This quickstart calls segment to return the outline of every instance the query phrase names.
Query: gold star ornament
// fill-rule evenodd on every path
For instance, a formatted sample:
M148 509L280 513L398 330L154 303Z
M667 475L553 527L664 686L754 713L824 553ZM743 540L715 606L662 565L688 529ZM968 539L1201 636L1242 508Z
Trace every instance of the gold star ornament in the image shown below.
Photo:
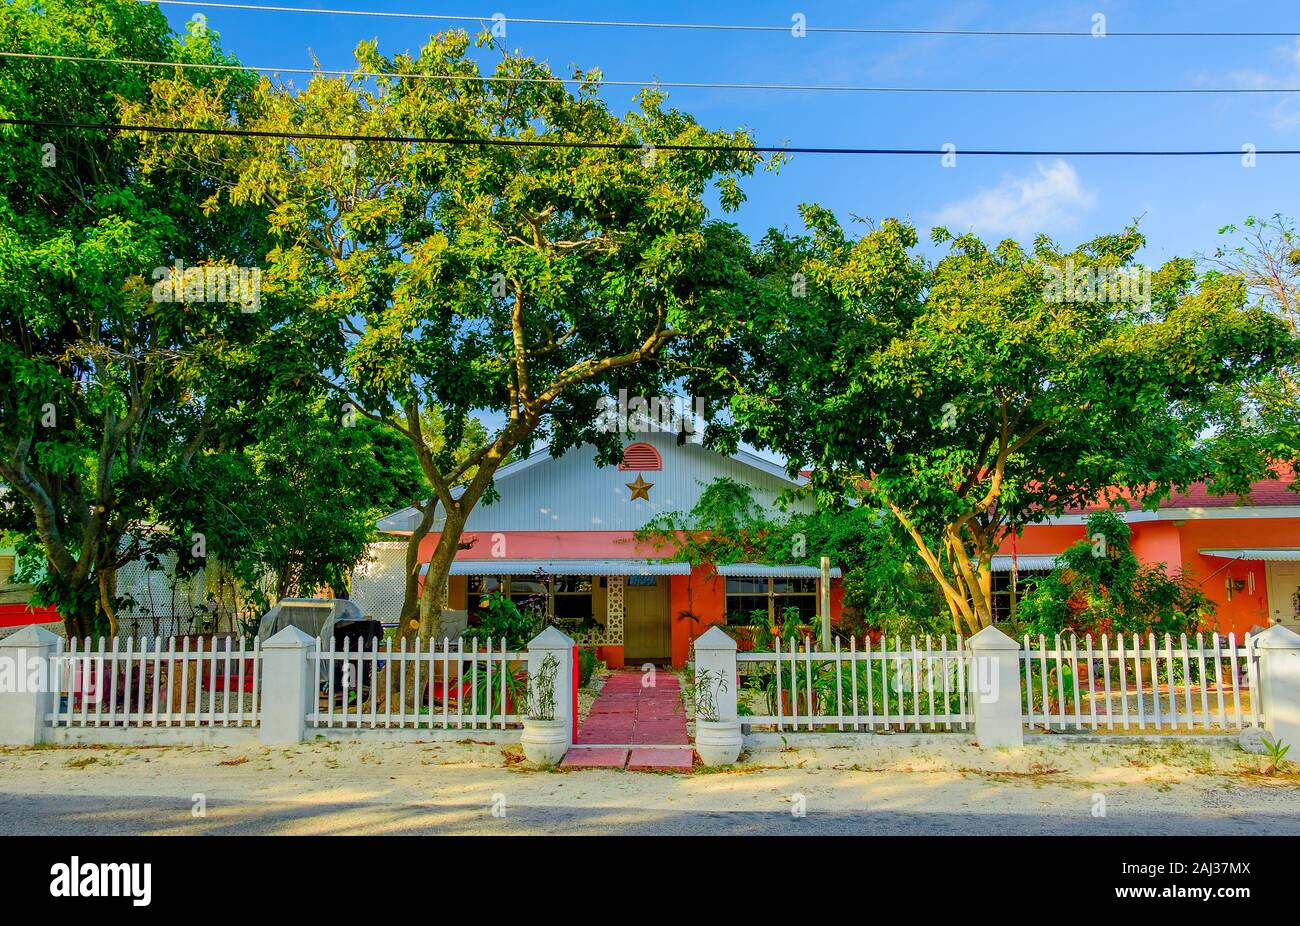
M655 484L646 482L641 474L638 474L636 481L625 485L631 490L630 500L635 500L639 498L649 501L649 490Z

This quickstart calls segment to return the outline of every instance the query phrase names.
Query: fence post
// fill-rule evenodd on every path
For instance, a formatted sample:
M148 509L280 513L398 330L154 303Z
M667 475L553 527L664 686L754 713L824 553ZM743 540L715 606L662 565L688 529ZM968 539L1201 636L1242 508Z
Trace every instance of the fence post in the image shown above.
M1273 625L1252 639L1259 660L1260 710L1264 727L1275 741L1281 741L1293 746L1300 742L1300 635L1281 625Z
M695 640L695 662L694 691L696 702L696 750L705 764L713 766L733 764L737 759L743 744L737 709L737 645L736 640L715 625ZM701 704L707 705L713 701L714 719L701 717Z
M56 695L57 675L52 658L57 649L58 637L45 628L35 625L30 625L0 641L0 745L34 745L45 741L46 717L51 710Z
M550 765L560 761L573 743L574 705L574 640L555 627L550 625L527 644L529 702L525 710L521 741L527 758L533 762ZM548 659L554 659L553 710L550 717L533 716L538 706L534 702L540 691L538 686L542 679L551 677L552 667L547 665Z
M1019 664L1020 644L991 624L968 639L966 645L973 655L968 674L969 698L975 722L976 742L982 747L1023 746L1023 724Z
M263 744L272 745L302 742L306 736L306 716L317 706L318 696L314 655L319 642L299 628L287 626L262 644L262 681L260 739Z

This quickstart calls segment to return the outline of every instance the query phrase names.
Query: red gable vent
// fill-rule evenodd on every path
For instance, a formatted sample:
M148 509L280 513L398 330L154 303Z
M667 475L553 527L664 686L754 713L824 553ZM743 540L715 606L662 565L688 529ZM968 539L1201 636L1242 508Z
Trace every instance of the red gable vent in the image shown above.
M625 449L622 461L619 466L619 470L657 471L662 469L662 461L659 453L652 445L645 443L635 443L630 445Z

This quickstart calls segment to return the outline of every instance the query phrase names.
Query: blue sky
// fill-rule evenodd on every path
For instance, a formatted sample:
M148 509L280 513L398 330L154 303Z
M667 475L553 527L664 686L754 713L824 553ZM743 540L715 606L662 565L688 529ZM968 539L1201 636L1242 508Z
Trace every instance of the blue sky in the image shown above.
M785 24L799 11L810 25L956 29L1089 29L1094 11L1105 13L1109 30L1235 31L1295 29L1294 4L1281 2L1176 4L982 2L837 4L825 3L633 3L387 0L261 0L265 3L363 10L507 16L506 44L567 72L571 65L602 68L609 79L938 86L1035 86L1300 87L1300 41L1276 38L932 37L683 31L519 24L508 18L525 17ZM1027 239L1042 230L1068 245L1121 227L1138 216L1148 238L1147 263L1212 249L1220 226L1252 214L1300 214L1300 157L1262 158L1249 170L1235 157L1171 159L1100 158L962 158L945 170L936 158L799 155L776 175L764 174L747 182L748 201L735 219L752 236L771 226L798 228L797 204L818 201L846 219L904 217L924 228L940 223L989 236ZM678 89L670 100L712 128L750 128L760 144L887 147L1052 148L1300 148L1300 95L1158 96L895 95ZM226 46L251 65L307 67L314 52L325 67L348 67L356 41L376 36L384 53L418 49L438 23L402 19L201 9ZM164 11L178 28L200 7L167 6ZM628 109L631 91L616 88L604 94L618 112Z

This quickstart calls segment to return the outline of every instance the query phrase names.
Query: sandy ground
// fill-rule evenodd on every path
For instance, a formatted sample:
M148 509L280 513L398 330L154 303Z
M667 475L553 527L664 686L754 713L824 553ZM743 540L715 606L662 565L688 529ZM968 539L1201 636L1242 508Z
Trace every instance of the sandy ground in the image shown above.
M772 745L747 754L733 770L697 769L690 776L529 768L518 747L474 742L423 744L317 742L282 748L247 746L119 748L55 747L0 750L0 833L304 834L309 833L1008 833L1300 833L1300 773L1294 765L1273 777L1259 773L1266 760L1229 746L1177 742L1159 745L1037 744L1014 750L981 751L960 739L935 745L860 744L817 748L784 746L777 737ZM201 799L205 814L195 817L193 808Z

